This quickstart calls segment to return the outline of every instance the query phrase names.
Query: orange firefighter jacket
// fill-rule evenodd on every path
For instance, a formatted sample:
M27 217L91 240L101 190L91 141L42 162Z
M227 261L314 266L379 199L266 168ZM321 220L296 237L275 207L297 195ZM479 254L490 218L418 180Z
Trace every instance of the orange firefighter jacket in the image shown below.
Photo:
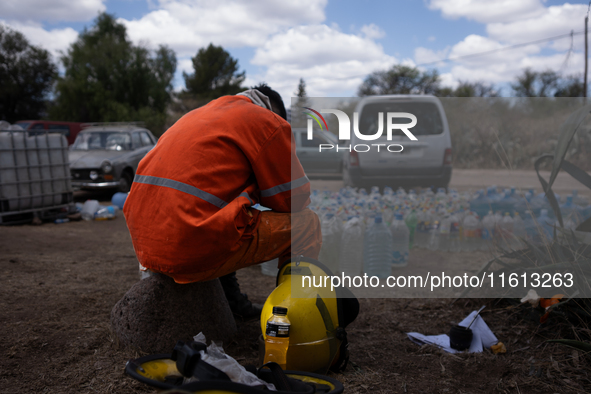
M130 193L123 209L137 257L142 265L159 272L177 274L202 272L226 261L250 238L259 225L260 211L248 209L257 202L278 212L298 212L309 204L310 184L295 153L295 145L290 125L272 111L253 104L249 98L242 96L224 96L185 115L163 134L156 145L139 164Z

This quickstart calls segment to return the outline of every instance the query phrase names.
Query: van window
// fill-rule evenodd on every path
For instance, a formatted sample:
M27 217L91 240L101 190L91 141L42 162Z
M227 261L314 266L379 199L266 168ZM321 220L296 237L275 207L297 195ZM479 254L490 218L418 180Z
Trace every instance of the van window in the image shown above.
M49 124L48 126L49 130L58 130L62 132L66 137L70 135L70 129L68 125L58 124Z
M33 124L30 128L30 130L43 130L44 128L44 124L42 123L35 123L37 124Z
M409 130L413 135L417 136L434 135L443 133L443 125L439 109L434 103L424 102L383 102L369 103L363 107L360 115L359 126L360 133L366 135L372 135L377 132L379 124L378 113L383 112L384 136L386 131L387 123L386 113L390 112L403 112L410 113L416 116L418 124ZM410 119L406 118L394 118L392 122L400 124L405 123L410 123ZM400 129L393 130L393 135L405 135Z

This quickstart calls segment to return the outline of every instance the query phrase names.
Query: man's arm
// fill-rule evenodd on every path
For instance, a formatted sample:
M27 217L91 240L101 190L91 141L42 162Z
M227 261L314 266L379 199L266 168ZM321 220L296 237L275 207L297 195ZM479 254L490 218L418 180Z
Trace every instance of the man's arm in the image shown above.
M268 207L278 212L297 212L303 210L310 202L310 184L296 155L295 144L290 126L286 123L282 123L261 149L253 166L255 176L261 192L261 205Z

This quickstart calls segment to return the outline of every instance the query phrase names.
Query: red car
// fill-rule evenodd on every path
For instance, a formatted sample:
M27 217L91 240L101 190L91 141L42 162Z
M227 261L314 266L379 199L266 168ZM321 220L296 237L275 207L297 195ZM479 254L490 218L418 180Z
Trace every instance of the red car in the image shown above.
M73 144L78 134L82 128L82 123L57 121L35 120L22 120L15 123L24 129L29 131L29 134L35 133L35 130L42 132L48 131L53 132L62 132L68 141L69 145Z

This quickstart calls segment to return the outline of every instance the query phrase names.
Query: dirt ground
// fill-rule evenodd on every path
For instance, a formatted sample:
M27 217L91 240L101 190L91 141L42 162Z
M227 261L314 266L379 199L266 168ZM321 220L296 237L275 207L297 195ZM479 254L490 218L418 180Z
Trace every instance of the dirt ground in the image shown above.
M138 267L124 218L120 216L113 221L13 226L0 227L0 393L150 393L155 391L125 375L123 371L126 361L139 356L135 351L120 347L110 331L109 317L112 307L138 279ZM360 317L349 327L351 362L344 373L331 375L345 384L345 393L576 393L591 392L590 361L583 355L543 341L558 335L550 329L523 319L523 314L490 300L461 300L452 305L448 299L362 299ZM447 333L450 326L484 303L488 304L482 316L509 351L497 356L491 353L450 355L433 347L416 345L407 338L406 332L413 331L429 334ZM239 333L232 343L224 344L226 352L244 364L257 364L259 322L239 323ZM238 272L242 288L254 302L263 303L274 287L274 278L262 275L258 266ZM412 251L409 264L440 258L435 252ZM461 253L456 258L482 260L482 254Z

